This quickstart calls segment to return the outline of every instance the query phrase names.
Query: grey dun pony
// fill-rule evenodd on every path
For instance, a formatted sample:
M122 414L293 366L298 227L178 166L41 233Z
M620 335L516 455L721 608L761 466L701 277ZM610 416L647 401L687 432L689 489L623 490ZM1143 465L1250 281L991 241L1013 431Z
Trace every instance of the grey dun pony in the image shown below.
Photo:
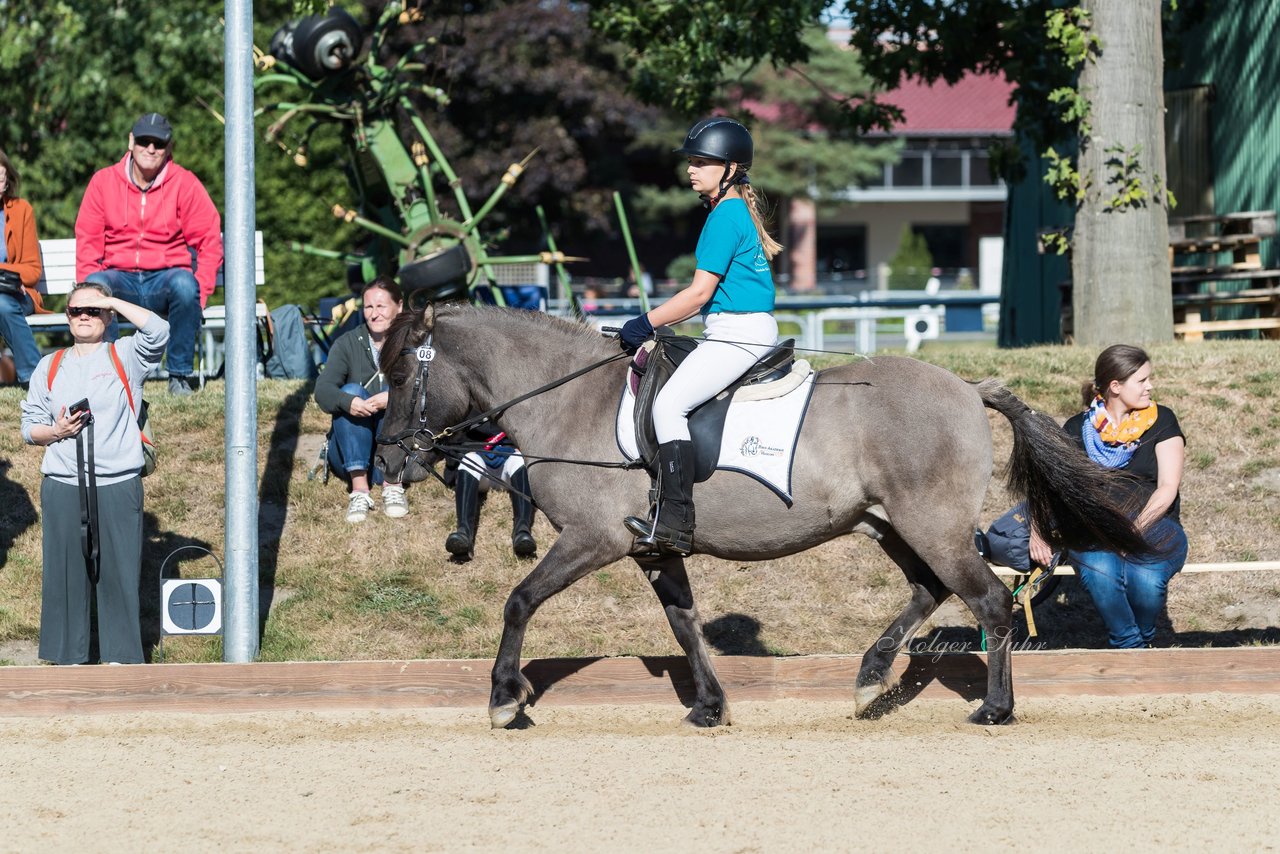
M945 598L954 593L969 607L989 637L987 694L970 722L999 725L1014 720L1010 647L1012 596L975 549L973 536L993 466L987 407L1007 417L1015 434L1009 488L1028 499L1033 519L1060 546L1096 545L1128 552L1148 550L1141 536L1107 496L1107 474L1077 450L1051 418L1035 413L993 379L971 384L936 366L903 357L876 357L820 371L793 467L794 505L789 508L766 488L738 473L718 472L696 489L695 552L737 561L780 558L856 531L875 540L904 573L911 590L910 602L863 655L854 695L858 715L897 684L892 664L897 653ZM434 439L442 430L617 353L617 344L582 324L530 312L448 303L398 317L382 350L382 366L392 388L380 435L379 466L409 482L423 480L441 456ZM528 470L533 497L560 535L536 567L512 590L504 610L504 629L492 675L489 715L494 728L512 725L533 692L519 665L526 626L542 603L593 571L627 556L633 541L621 523L626 515L647 515L648 474L556 462L532 463ZM627 366L620 359L508 408L499 422L527 457L621 462L614 435L616 409ZM706 727L730 723L729 708L706 645L683 559L673 556L637 557L691 666L696 694L687 722ZM414 353L429 340L435 358L423 364Z

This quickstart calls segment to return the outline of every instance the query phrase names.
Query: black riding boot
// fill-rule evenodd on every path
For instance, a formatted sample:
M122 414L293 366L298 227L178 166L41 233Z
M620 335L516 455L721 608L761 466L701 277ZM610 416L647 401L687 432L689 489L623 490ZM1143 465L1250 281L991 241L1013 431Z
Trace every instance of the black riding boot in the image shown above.
M510 490L513 513L512 545L514 553L520 557L530 557L536 554L537 545L531 531L535 510L532 500L527 496L531 495L526 467L522 467L510 477Z
M656 548L663 552L685 555L692 553L695 518L692 492L695 475L694 447L692 441L678 440L659 445L658 508L656 520L652 522L638 517L627 517L623 523L637 537L636 546Z
M457 530L448 535L445 545L446 551L459 558L469 558L473 551L475 533L478 525L479 507L479 482L477 478L459 471L455 481L455 501L457 520Z

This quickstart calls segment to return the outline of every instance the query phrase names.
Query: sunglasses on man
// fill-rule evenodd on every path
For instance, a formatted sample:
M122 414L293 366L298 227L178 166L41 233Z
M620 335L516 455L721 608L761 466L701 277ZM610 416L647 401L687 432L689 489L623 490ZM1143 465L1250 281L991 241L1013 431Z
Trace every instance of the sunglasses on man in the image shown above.
M142 148L153 148L157 150L165 148L167 144L166 140L150 137L135 137L134 141L136 146Z
M83 317L96 318L100 317L104 309L98 307L76 306L74 307L67 307L66 312L67 316L72 318L79 317Z

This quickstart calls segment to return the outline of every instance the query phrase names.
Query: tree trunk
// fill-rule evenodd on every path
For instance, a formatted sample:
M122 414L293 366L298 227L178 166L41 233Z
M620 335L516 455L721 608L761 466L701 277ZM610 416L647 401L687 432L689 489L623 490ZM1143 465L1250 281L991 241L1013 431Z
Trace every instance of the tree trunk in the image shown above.
M817 243L816 238L816 205L812 199L796 197L791 200L789 207L787 240L786 240L790 263L790 288L794 291L813 291L816 286Z
M1074 336L1078 343L1096 346L1169 340L1174 336L1165 196L1166 178L1160 0L1083 0L1082 5L1091 15L1093 33L1101 40L1100 54L1081 68L1080 92L1091 102L1090 133L1081 139L1080 175L1088 183L1086 195L1076 214L1072 254ZM1136 157L1137 168L1126 176L1139 179L1146 198L1113 209L1109 204L1124 193L1123 163Z

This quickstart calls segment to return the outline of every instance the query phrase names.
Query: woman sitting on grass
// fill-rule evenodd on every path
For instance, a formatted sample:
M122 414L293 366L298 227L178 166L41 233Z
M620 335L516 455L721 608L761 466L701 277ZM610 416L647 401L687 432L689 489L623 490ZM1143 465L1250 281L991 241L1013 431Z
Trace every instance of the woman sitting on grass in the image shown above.
M1188 552L1187 539L1179 520L1180 501L1179 490L1184 467L1185 439L1174 411L1152 401L1152 364L1147 354L1137 346L1115 345L1104 350L1096 360L1093 380L1082 387L1084 411L1067 420L1063 428L1094 462L1106 467L1122 469L1134 476L1121 499L1140 507L1135 524L1157 551L1141 558L1104 551L1071 551L1067 555L1103 619L1113 648L1151 647L1158 618L1166 606L1168 581L1184 566ZM1053 556L1049 547L1033 528L1030 545L1032 559L1046 566Z
M371 483L382 485L382 510L388 517L399 518L407 515L408 507L403 484L383 481L382 473L373 467L377 433L388 401L386 382L378 366L381 346L392 321L402 308L402 290L389 276L380 276L365 286L362 295L364 324L343 334L332 346L324 368L316 382L315 399L320 408L333 416L327 454L328 464L351 484L346 519L352 523L363 522L376 506L370 494Z

